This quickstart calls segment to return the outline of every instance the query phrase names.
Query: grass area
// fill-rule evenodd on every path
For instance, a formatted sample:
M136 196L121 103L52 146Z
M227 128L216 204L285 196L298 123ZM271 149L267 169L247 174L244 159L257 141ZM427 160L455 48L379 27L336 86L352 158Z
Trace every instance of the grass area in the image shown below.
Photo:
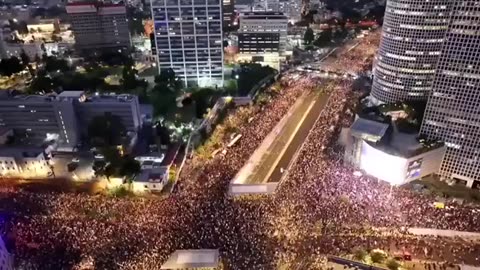
M446 182L440 181L438 177L430 176L421 180L417 180L413 181L404 187L413 188L413 185L420 184L427 188L422 192L426 193L449 198L455 198L462 199L466 201L471 202L480 203L480 192L477 190L468 188L468 187L459 184L449 185Z

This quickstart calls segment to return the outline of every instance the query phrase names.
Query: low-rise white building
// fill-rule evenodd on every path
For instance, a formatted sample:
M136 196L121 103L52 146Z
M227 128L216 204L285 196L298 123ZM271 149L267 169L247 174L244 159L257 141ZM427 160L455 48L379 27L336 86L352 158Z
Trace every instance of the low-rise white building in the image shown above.
M161 192L168 182L169 174L169 166L163 166L158 168L144 169L142 171L133 181L133 188L132 186L134 192Z
M21 177L40 177L47 176L51 171L47 158L46 148L40 147L8 147L8 146L0 148L0 176Z

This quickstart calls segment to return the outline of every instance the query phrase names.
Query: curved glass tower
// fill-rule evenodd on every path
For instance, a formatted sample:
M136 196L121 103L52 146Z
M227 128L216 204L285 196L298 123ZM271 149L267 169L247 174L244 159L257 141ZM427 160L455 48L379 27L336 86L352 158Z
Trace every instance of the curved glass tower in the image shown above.
M386 8L382 33L382 38L376 58L374 73L374 78L371 95L376 103L390 103L398 101L417 100L426 100L431 90L437 62L441 53L442 46L447 28L449 23L451 6L453 1L449 0L388 0Z

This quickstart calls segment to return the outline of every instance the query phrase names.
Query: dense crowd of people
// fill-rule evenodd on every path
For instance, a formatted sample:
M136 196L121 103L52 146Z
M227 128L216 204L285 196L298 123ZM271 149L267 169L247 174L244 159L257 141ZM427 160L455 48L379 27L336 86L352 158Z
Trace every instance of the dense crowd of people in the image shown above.
M264 104L254 106L240 114L229 115L226 120L240 123L235 132L243 135L236 144L207 161L197 162L195 157L189 161L173 194L163 199L153 199L129 197L123 198L52 192L34 192L24 189L3 187L0 191L0 204L5 215L0 221L10 224L16 235L15 257L17 266L26 269L158 269L175 249L208 248L219 249L222 262L226 269L296 269L295 265L302 263L304 269L322 269L325 255L346 255L359 248L369 249L380 248L393 253L402 250L412 253L414 258L439 259L451 262L480 265L480 244L452 238L412 236L405 230L410 227L423 227L469 231L480 231L480 209L473 206L448 203L445 209L433 208L434 198L401 188L392 188L387 184L358 173L342 163L341 152L333 145L340 126L348 122L352 104L351 81L340 79L327 81L311 75L290 73L280 80L281 91L273 88L267 91L268 99ZM233 198L227 195L229 182L263 140L300 96L319 89L330 93L330 98L307 137L294 164L284 172L286 176L274 195ZM350 58L356 50L349 50L344 57ZM227 135L222 141L225 146L230 139Z

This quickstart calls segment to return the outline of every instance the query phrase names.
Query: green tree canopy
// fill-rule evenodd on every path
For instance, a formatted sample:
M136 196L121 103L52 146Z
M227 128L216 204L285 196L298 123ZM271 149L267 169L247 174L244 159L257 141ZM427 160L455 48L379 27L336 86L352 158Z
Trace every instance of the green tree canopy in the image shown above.
M50 93L51 92L57 87L57 82L53 79L50 77L43 75L39 75L33 79L30 85L26 91L30 94L34 94L42 92Z
M161 84L157 84L151 91L150 96L150 100L154 108L154 115L162 115L164 116L176 106L177 93L171 90L168 86Z
M44 59L45 63L45 67L44 67L47 72L55 72L57 71L62 72L66 72L71 70L71 68L66 59L59 59L53 56L48 56Z
M308 26L304 34L304 43L307 45L313 44L311 43L313 42L315 38L314 34L313 29L312 29L309 27Z
M0 74L4 76L10 76L19 72L25 69L25 67L17 57L13 56L12 57L0 60Z
M329 29L327 29L318 34L316 39L313 43L313 45L320 47L324 47L330 45L332 37L332 31Z
M31 61L30 58L22 48L22 50L20 56L21 61L23 65L28 65L30 62Z
M108 146L102 148L100 152L104 155L104 161L98 162L94 165L94 169L97 176L105 176L108 180L112 177L120 177L129 182L133 180L135 176L139 174L141 170L141 166L139 162L135 160L132 156L127 155L125 156L121 156L117 148L113 146Z
M171 68L166 68L168 69L163 69L161 70L159 75L155 76L155 83L158 85L165 85L174 91L178 91L182 88L182 84L181 80L177 77L176 76L175 71Z
M255 63L249 63L247 64L242 64L239 71L237 72L239 79L237 80L238 86L238 93L241 97L247 95L256 84L266 77L276 72L271 67L265 66Z

